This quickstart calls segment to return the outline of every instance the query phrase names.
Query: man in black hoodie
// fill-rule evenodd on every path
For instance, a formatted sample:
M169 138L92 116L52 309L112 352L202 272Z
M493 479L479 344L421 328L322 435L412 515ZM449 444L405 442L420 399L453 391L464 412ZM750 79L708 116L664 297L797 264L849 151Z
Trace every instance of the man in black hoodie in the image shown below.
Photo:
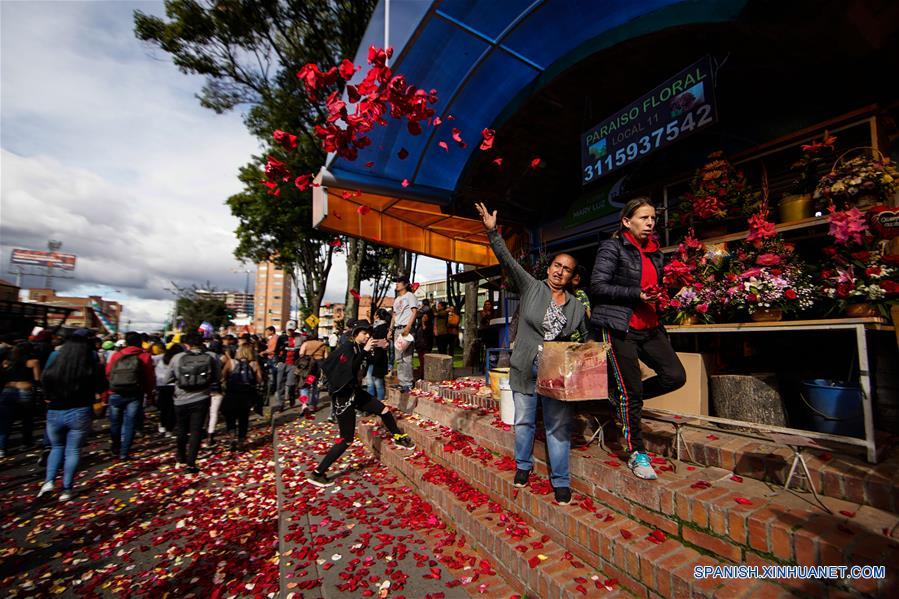
M353 441L355 433L356 409L369 414L379 414L386 428L390 431L397 446L406 449L414 449L414 442L398 428L394 417L387 406L370 395L361 385L362 378L366 370L375 341L371 338L372 326L366 319L353 322L349 339L337 347L322 364L322 369L327 377L329 393L338 424L340 436L307 480L312 484L321 487L326 487L332 485L325 474L327 470L346 450Z

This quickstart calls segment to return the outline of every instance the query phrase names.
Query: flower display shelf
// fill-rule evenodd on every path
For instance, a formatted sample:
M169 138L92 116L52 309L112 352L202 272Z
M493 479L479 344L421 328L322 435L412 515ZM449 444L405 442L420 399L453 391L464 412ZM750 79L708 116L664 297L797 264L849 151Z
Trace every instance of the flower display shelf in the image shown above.
M828 225L829 216L820 216L784 223L780 223L775 226L775 230L779 233L788 231L812 228L820 226L824 227ZM741 240L746 238L749 233L748 229L739 232L712 238L700 240L707 245L711 245L721 243ZM671 245L661 248L662 253L673 253L678 249L678 245Z

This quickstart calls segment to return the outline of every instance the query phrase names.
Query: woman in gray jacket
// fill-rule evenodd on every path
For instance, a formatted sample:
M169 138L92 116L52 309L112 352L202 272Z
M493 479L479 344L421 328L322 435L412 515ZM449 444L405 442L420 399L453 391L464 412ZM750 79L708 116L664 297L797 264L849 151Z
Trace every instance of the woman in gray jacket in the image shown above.
M557 502L564 505L571 503L569 460L571 411L568 403L536 394L536 377L539 358L544 341L568 340L575 331L586 337L585 311L583 305L566 291L577 265L575 259L566 253L553 256L545 280L538 280L528 273L513 257L496 229L497 211L490 213L482 203L476 203L476 207L487 231L492 248L499 261L508 271L520 293L519 323L514 350L511 358L510 381L515 407L515 448L516 470L514 486L524 487L533 468L533 449L536 425L536 412L538 403L542 406L552 484Z

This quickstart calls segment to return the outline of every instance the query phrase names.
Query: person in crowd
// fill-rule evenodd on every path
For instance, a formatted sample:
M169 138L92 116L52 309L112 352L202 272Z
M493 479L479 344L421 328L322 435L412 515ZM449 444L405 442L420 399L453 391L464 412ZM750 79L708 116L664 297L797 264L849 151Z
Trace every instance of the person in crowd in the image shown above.
M395 374L396 350L394 343L395 339L394 332L394 327L392 326L393 318L393 314L392 310L387 310L388 318L386 319L388 323L388 331L387 336L388 346L387 351L388 367L390 374Z
M199 472L196 462L202 439L202 431L209 412L213 390L217 389L221 376L220 362L214 355L205 351L201 334L197 332L191 332L183 336L183 341L186 351L175 355L171 361L171 373L169 381L175 385L175 395L174 399L177 435L176 446L176 458L179 464L185 464L188 473L195 474Z
M395 338L404 337L410 334L416 321L416 317L419 307L419 301L411 290L408 277L401 275L395 279L396 298L393 305L394 317L393 329ZM411 391L414 381L412 360L415 347L413 343L408 343L401 352L397 347L397 376L401 391Z
M268 385L266 389L266 399L270 400L272 395L277 394L278 382L277 351L280 338L274 326L268 326L265 330L265 337L266 345L264 350L260 353L260 357L264 362L268 380Z
M477 203L476 208L481 217L493 250L501 264L506 268L519 290L521 312L515 350L511 356L510 381L515 407L514 423L516 471L513 484L517 487L526 486L533 464L533 448L536 430L536 414L538 403L542 406L551 474L550 478L556 501L564 506L571 503L569 460L570 445L571 411L569 403L536 394L536 376L543 342L569 340L574 331L586 336L587 327L583 305L566 291L577 265L575 259L567 254L559 254L553 257L547 270L547 278L541 281L534 278L514 259L496 228L497 212L490 213L482 203Z
M447 307L447 355L454 356L459 344L459 338L461 318L456 312L455 308L451 303Z
M26 341L15 345L6 351L0 366L0 383L2 387L0 394L0 457L4 457L8 448L8 439L14 421L21 420L22 441L27 451L33 446L34 419L36 410L34 394L34 386L40 380L41 374L40 360L34 355L32 345Z
M416 317L418 321L415 333L415 348L419 358L420 371L424 372L425 355L431 352L434 346L435 337L434 334L434 312L431 307L429 299L423 299Z
M297 383L294 367L298 350L301 344L301 340L297 333L297 323L291 319L287 324L283 343L279 343L279 359L278 388L279 410L282 411L288 407L294 407L297 395Z
M226 429L231 438L230 446L231 452L244 449L247 435L250 411L255 402L257 391L257 382L262 378L261 369L253 348L250 344L242 344L236 348L235 357L225 363L222 374L226 384L223 408L226 424Z
M388 366L387 349L389 345L388 337L390 326L390 314L385 308L379 308L377 312L372 331L372 337L375 341L372 348L367 374L369 382L368 393L379 401L383 401L385 397L385 378L387 374Z
M222 338L223 344L223 354L229 358L234 358L236 354L237 346L237 337L233 334L227 334Z
M583 265L578 264L571 281L570 291L574 296L584 307L587 321L589 322L591 317L591 301L585 287L588 279L586 269ZM571 340L575 342L584 342L591 338L591 332L588 326L588 332L585 338L581 338L579 332L575 332L572 336Z
M120 351L113 354L106 366L106 375L109 382L109 412L111 443L110 450L112 454L124 460L128 459L131 445L134 437L135 427L139 420L145 395L153 396L156 386L156 378L151 356L142 347L141 334L130 332L125 335L125 347Z
M497 348L499 344L499 332L497 327L491 325L491 320L495 317L493 303L489 298L484 303L481 310L478 315L478 338L480 347L479 356L479 360L482 365L492 366L486 363L486 351L489 349Z
M173 436L175 429L174 397L175 387L170 381L171 377L171 361L174 356L184 351L183 345L175 342L161 354L152 356L156 378L156 403L160 421L159 420L158 432L167 436Z
M685 371L659 321L656 303L663 276L663 257L655 237L656 211L648 198L636 198L628 202L621 211L619 229L613 238L600 242L591 278L590 287L593 303L591 321L595 328L611 338L610 379L614 378L618 388L617 407L630 469L639 478L652 480L657 478L644 445L641 428L641 414L644 400L678 389L686 383ZM641 378L639 359L658 373L644 382Z
M362 378L375 343L371 336L372 326L367 320L357 320L353 324L348 341L340 345L321 365L327 377L329 394L336 413L340 436L307 479L311 484L321 487L326 487L334 484L325 476L328 469L346 450L353 441L355 436L356 409L369 414L379 414L384 425L390 432L396 445L405 449L414 449L414 444L409 436L400 430L390 409L381 402L373 398L361 385Z
M446 301L438 301L434 313L434 332L437 348L437 352L443 354L448 354L449 337L448 328L448 307Z
M49 362L41 378L45 399L48 403L46 429L51 445L51 450L47 459L45 481L39 490L38 497L54 491L58 469L63 468L63 488L58 500L67 501L73 497L73 486L81 455L81 449L91 429L93 402L104 386L104 376L91 340L91 332L86 329L77 329L62 345L53 361Z
M316 411L318 402L320 371L320 364L328 355L330 350L327 344L319 339L316 332L312 331L300 347L296 367L296 376L300 389L301 413Z

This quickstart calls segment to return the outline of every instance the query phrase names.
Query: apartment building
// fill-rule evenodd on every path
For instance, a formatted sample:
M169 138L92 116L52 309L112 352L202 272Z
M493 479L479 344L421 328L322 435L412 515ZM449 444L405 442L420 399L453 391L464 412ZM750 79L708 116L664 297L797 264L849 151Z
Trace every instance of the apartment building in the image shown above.
M288 273L271 262L262 262L257 264L255 284L253 320L255 332L261 333L269 326L273 326L279 331L283 331L291 314L292 283Z

